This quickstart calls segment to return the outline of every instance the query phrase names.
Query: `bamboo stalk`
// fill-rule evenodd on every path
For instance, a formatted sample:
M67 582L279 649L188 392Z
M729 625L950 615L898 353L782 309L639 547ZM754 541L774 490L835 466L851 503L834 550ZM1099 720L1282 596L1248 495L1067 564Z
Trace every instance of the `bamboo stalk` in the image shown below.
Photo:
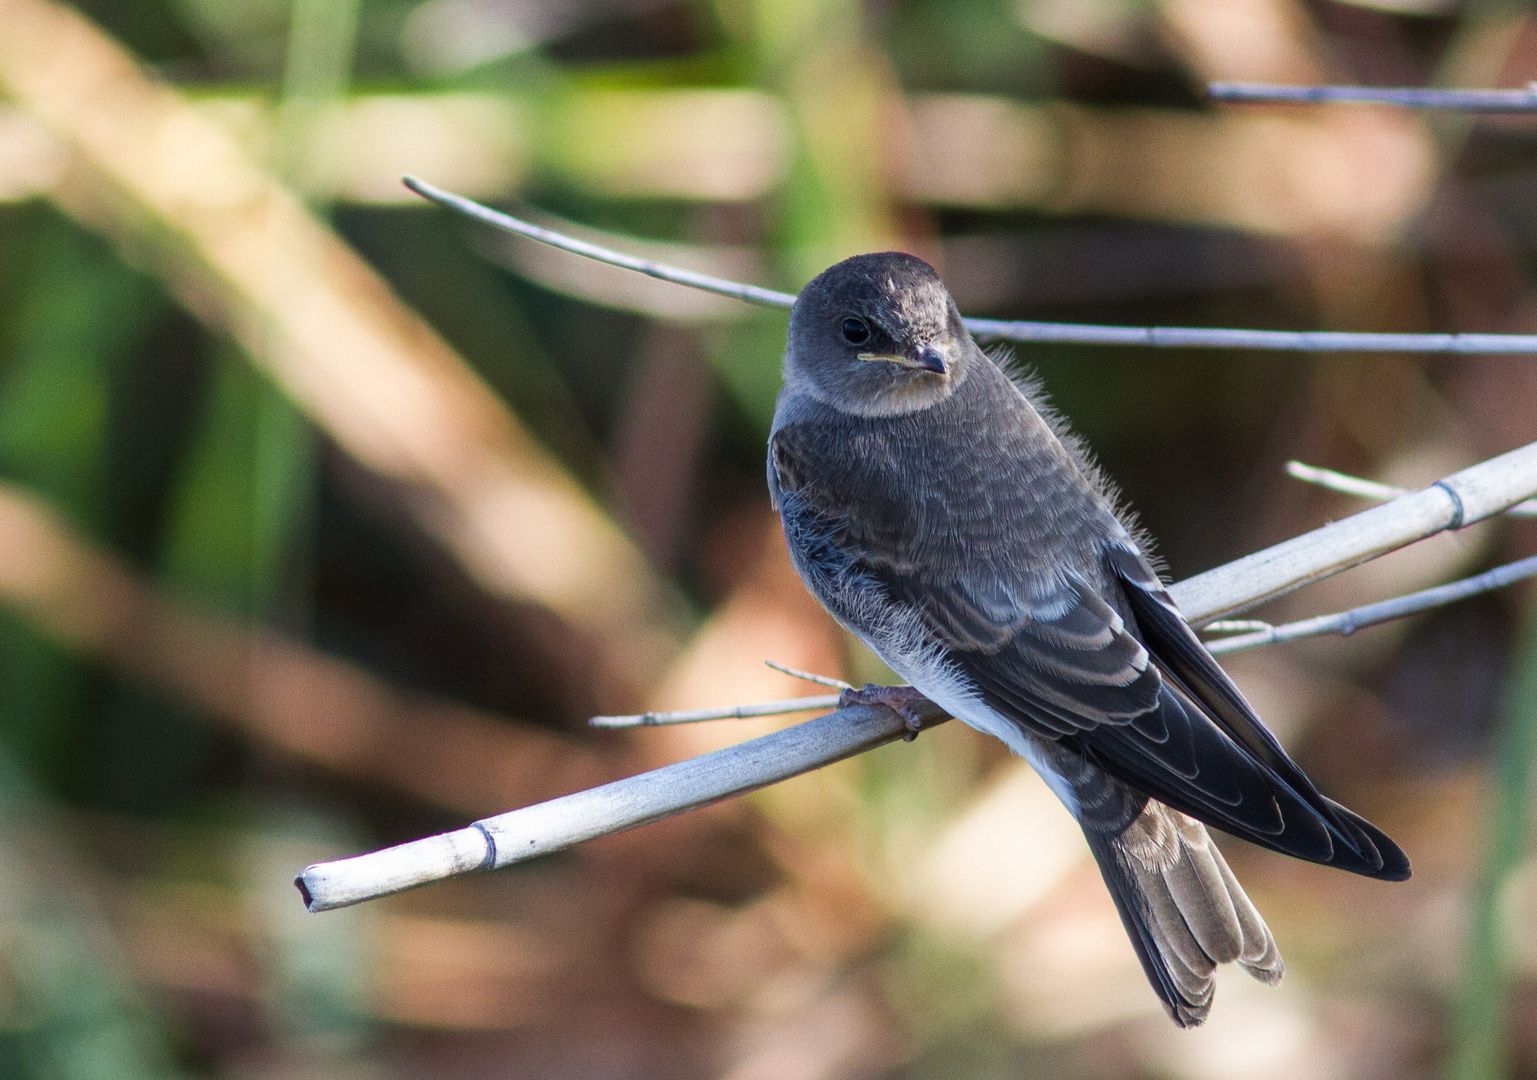
M877 747L908 734L904 719L885 707L858 705L744 743L584 791L478 821L466 828L353 858L312 865L294 879L309 911L321 911L345 906L470 871L497 868L713 803L727 796L745 793ZM937 708L928 715L926 728L948 720Z
M907 735L905 721L893 709L856 705L736 746L581 792L479 821L464 829L357 857L308 867L294 880L311 912L341 907L474 870L496 868L748 792ZM1427 489L1372 508L1172 586L1171 593L1192 622L1207 622L1433 534L1482 520L1537 493L1537 446L1536 442L1443 479ZM935 711L924 726L943 721Z

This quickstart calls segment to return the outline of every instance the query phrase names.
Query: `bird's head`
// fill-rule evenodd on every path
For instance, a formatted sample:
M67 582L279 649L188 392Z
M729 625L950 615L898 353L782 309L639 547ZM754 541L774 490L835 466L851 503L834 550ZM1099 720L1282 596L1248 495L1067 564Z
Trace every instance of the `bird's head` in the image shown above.
M844 412L867 416L890 416L926 408L947 398L965 378L976 347L965 330L958 309L934 270L922 260L900 252L859 255L830 267L804 287L792 309L785 365L786 384Z

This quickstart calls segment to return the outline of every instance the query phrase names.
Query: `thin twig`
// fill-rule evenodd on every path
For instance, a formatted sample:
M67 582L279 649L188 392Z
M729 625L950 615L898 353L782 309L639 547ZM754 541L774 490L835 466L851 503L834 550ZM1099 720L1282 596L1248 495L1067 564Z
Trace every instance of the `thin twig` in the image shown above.
M1404 617L1504 587L1537 574L1537 555L1452 583L1340 612L1279 625L1260 620L1220 620L1204 625L1204 632L1234 635L1207 641L1207 649L1217 655L1332 633L1348 636L1357 630ZM699 710L619 716L594 717L590 722L595 727L624 727L683 723L774 715L837 706L840 695L823 696ZM853 688L822 676L806 676L817 682ZM778 670L797 675L805 674L768 662Z
M589 720L589 725L598 728L621 728L641 726L660 726L729 719L742 719L807 711L837 708L841 694L832 694L725 707L644 713L642 714L595 716Z
M1285 471L1293 478L1342 493L1365 498L1384 500L1395 498L1405 493L1404 489L1291 459L1285 464Z
M1346 611L1275 626L1262 623L1252 626L1250 632L1207 642L1207 649L1215 655L1317 635L1336 633L1347 636L1362 628L1403 617L1503 587L1537 574L1537 555L1455 582ZM1228 624L1209 624L1207 631Z
M740 705L690 710L656 711L639 714L594 716L589 721L590 726L600 728L624 728L642 726L659 726L731 719L742 719L834 708L840 705L842 693ZM835 678L806 672L768 660L764 663L774 670L814 683L849 691L855 689L851 684Z
M1286 473L1294 478L1342 493L1371 499L1386 500L1397 498L1408 493L1407 489L1374 481L1293 460L1285 465ZM1508 509L1505 513L1510 516L1525 517L1537 517L1537 500L1527 500Z
M771 668L793 677L821 685L833 687L843 690L851 690L855 689L851 684L839 679L806 672L769 660L764 663Z
M1272 624L1262 620L1219 620L1205 624L1202 628L1207 633L1238 633L1272 628Z
M306 904L312 912L344 906L474 870L496 868L665 817L774 783L907 735L906 721L889 707L853 706L734 747L596 788L487 819L457 831L341 861L310 866L295 879ZM1537 447L1535 443L1451 475L1428 488L1362 512L1172 586L1170 592L1192 623L1210 622L1417 540L1487 518L1537 493ZM925 726L943 721L940 713L925 715Z
M966 318L967 329L980 338L1027 343L1051 343L1184 348L1233 348L1278 351L1334 352L1394 352L1480 354L1537 354L1537 335L1376 333L1321 331L1280 331L1185 327L1143 327ZM545 243L560 249L666 281L780 309L794 305L794 295L706 275L651 260L637 258L521 220L409 176L403 181L409 189L436 203L492 227Z
M1452 109L1468 111L1516 113L1537 111L1537 87L1532 84L1520 89L1456 89L1377 87L1334 85L1307 86L1235 82L1212 82L1207 89L1207 96L1212 100L1233 103L1359 103L1384 104L1417 109Z
M413 176L405 176L402 181L410 190L433 202L500 230L523 236L572 253L631 270L662 280L766 306L788 308L796 302L794 295L699 273L657 262L626 255L522 220L492 209L472 200L444 190Z
M1138 327L1022 321L1005 321L969 318L964 321L971 332L981 338L1028 343L1064 343L1179 348L1229 348L1276 351L1335 352L1395 352L1477 354L1537 354L1537 335L1516 335L1445 333L1368 333L1325 331L1284 331L1180 327Z

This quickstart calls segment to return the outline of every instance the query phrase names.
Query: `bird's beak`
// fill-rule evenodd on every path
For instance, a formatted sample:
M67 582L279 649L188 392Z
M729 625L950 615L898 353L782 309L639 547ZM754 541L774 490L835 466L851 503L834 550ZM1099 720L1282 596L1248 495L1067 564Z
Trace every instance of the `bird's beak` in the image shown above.
M911 358L911 366L920 369L943 375L948 370L944 355L939 349L933 346L928 346L919 350L915 357Z
M865 353L858 354L858 360L870 362L886 362L910 369L932 372L938 374L945 374L948 369L943 353L935 346L926 346L909 355Z

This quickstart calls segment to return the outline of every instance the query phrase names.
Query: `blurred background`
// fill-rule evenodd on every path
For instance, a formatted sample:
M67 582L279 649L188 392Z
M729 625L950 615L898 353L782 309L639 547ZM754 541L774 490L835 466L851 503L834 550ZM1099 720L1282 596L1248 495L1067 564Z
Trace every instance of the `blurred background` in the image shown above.
M1515 87L1537 77L1537 12L1492 0L93 0L0 0L0 1075L26 1080L537 1078L1464 1077L1537 1074L1537 867L1525 845L1537 671L1526 593L1516 589L1359 634L1236 654L1228 667L1320 786L1388 829L1413 855L1414 880L1387 886L1224 843L1289 962L1282 989L1224 976L1209 1025L1179 1033L1160 1012L1073 823L1030 771L959 723L733 802L537 861L321 916L305 914L290 879L305 864L419 836L738 741L798 717L619 734L585 730L593 713L742 703L815 691L763 666L765 659L863 682L882 673L808 598L789 567L762 473L786 319L480 231L416 200L397 181L405 171L625 250L791 291L842 255L899 246L935 262L968 314L1087 321L1363 330L1537 332L1537 118L1417 115L1377 108L1214 108L1201 99L1207 79ZM1412 486L1537 438L1537 368L1531 358L1263 355L1052 346L1021 350L1153 533L1176 580L1364 507L1285 476L1289 458ZM1507 520L1424 543L1273 603L1259 614L1279 621L1381 599L1537 551L1537 530Z

